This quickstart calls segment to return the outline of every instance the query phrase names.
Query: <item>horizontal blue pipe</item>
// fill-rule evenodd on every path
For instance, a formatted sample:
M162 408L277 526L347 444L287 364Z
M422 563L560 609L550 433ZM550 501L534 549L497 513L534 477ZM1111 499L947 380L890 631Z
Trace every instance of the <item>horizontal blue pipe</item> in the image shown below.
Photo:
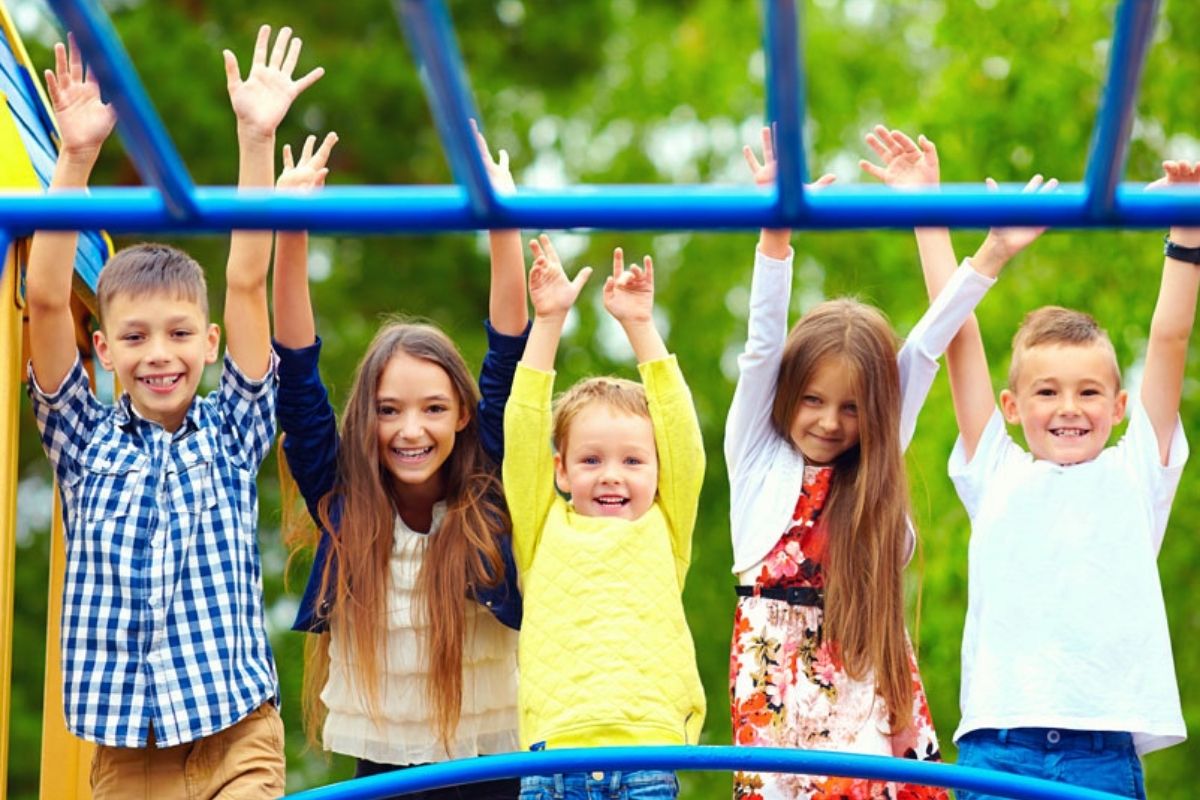
M103 91L104 99L112 104L117 113L117 127L127 153L144 181L161 189L166 199L166 207L173 218L184 219L196 211L193 181L171 140L109 18L94 0L50 0L50 4L68 29L73 33L86 59L88 69L94 72Z
M1113 213L1100 219L1087 214L1083 186L1074 183L1050 194L1021 194L1014 185L994 194L973 186L943 186L940 191L899 193L882 186L838 186L808 195L799 216L786 220L775 205L775 194L748 187L686 186L612 186L520 191L517 195L499 197L495 214L480 217L472 211L466 192L458 186L332 187L310 195L278 195L270 190L240 193L232 187L202 187L196 190L197 214L186 221L172 218L161 193L151 188L99 188L92 191L48 194L0 191L0 226L21 235L33 229L105 229L118 233L172 232L185 233L223 232L236 228L287 229L358 233L465 231L485 228L663 230L753 229L761 226L824 229L908 228L916 226L987 227L991 225L1048 225L1058 228L1151 228L1177 224L1200 225L1200 190L1177 189L1146 193L1138 183L1119 187Z
M427 765L326 786L290 795L291 800L368 800L453 785L525 775L546 775L562 772L663 769L745 771L850 776L963 789L1020 800L1118 800L1116 795L1054 782L979 769L907 759L795 749L718 746L665 746L574 749L505 754Z

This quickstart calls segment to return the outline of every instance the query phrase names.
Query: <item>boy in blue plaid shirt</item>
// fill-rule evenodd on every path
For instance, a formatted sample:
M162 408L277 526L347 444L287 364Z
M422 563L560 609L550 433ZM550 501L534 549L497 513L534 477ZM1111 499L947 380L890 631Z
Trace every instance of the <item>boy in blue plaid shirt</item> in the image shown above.
M256 473L273 440L274 369L270 346L266 284L272 233L233 231L228 262L225 313L228 341L220 387L207 397L196 397L204 366L217 360L220 329L208 321L207 292L200 265L176 248L144 243L119 252L102 271L97 290L101 327L94 335L96 354L126 390L114 406L102 405L91 392L75 343L70 301L77 233L41 231L34 236L27 277L30 344L29 389L45 448L54 467L64 504L67 558L62 624L62 658L65 716L71 733L98 744L91 775L94 797L275 798L284 792L283 727L276 707L278 684L264 623L257 525ZM275 130L296 96L322 75L320 68L292 79L302 44L284 27L270 47L270 27L262 26L246 80L232 52L224 52L229 96L238 121L239 187L273 186ZM63 140L50 190L84 187L115 118L71 40L55 47L56 68L45 75Z

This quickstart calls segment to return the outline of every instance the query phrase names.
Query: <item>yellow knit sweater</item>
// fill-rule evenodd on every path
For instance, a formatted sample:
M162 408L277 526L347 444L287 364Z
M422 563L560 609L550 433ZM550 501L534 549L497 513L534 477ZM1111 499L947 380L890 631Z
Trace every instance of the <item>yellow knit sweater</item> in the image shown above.
M635 521L581 516L556 493L551 445L551 398L554 375L519 364L505 415L504 484L513 524L514 550L524 597L524 614L519 643L519 735L523 749L544 741L547 748L697 743L705 712L705 700L681 597L689 561L705 458L696 411L674 355L638 366L649 402L659 460L658 493L651 509Z

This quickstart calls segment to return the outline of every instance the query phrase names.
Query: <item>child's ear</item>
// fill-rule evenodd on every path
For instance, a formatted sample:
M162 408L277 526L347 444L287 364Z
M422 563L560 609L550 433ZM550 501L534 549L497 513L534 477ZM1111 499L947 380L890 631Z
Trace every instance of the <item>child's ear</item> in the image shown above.
M1125 390L1120 390L1117 394L1114 405L1113 425L1117 425L1124 419L1128 398L1128 392Z
M554 455L555 481L558 489L562 494L569 496L570 494L569 482L566 470L561 454L556 452Z
M207 348L205 356L205 363L210 364L217 363L220 340L220 327L215 323L210 323L206 332L207 344Z
M460 411L460 415L455 428L456 432L461 432L468 424L470 420L470 410L465 404L461 404Z
M1001 391L999 398L1001 410L1006 420L1009 424L1020 424L1020 419L1017 404L1017 400L1015 394L1007 388Z
M115 371L109 355L107 340L102 330L99 329L93 332L93 345L96 353L103 367L109 371Z

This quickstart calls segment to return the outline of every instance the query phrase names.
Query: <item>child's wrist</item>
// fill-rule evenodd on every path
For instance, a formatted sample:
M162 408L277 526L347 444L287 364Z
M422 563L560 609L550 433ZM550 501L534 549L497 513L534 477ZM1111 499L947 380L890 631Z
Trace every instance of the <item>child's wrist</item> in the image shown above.
M275 129L265 129L239 120L237 124L237 134L239 141L243 146L247 145L270 146L273 150L276 134Z
M1200 247L1200 228L1190 227L1171 227L1168 234L1168 239L1174 244L1182 247L1191 248Z

